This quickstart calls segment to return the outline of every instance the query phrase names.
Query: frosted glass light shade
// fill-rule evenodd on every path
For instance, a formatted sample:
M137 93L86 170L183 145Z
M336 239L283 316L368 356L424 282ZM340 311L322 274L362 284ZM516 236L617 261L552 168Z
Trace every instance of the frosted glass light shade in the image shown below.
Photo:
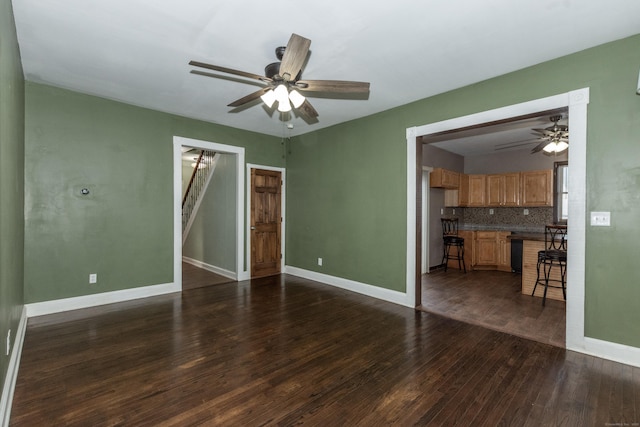
M278 102L283 103L288 102L288 91L285 85L284 84L280 84L274 89L274 93Z
M297 90L293 89L289 94L289 98L294 108L298 108L304 103L305 99L306 98L297 91Z
M544 151L548 153L559 153L567 149L569 144L563 141L559 141L561 142L551 142L544 147L543 150Z
M268 108L271 108L276 100L276 95L274 91L270 89L264 94L261 97L262 100Z
M291 111L292 108L290 103L288 99L286 101L282 102L283 101L278 101L278 111L283 112L287 112Z

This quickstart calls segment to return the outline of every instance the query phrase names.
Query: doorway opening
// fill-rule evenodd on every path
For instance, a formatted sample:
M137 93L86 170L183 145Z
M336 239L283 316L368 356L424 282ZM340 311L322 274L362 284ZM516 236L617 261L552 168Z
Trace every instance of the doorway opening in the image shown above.
M569 154L569 161L572 166L569 175L570 198L569 203L569 216L576 219L569 224L572 242L568 249L566 320L566 348L580 350L586 347L584 332L584 277L586 186L586 134L587 110L589 90L586 88L558 95L465 116L417 127L407 129L407 288L407 299L413 298L413 306L419 308L422 299L421 284L421 265L416 260L416 254L421 254L422 244L416 233L422 227L421 196L422 171L417 169L421 163L417 158L421 153L422 137L509 119L539 112L567 108L569 112L569 127L571 131L571 148Z
M242 172L245 162L244 148L211 142L175 136L173 140L173 178L174 252L173 258L174 272L174 284L177 288L182 290L182 271L183 247L182 224L182 180L182 146L211 151L227 155L230 169L235 170L230 187L233 194L229 195L234 208L230 210L231 217L227 219L233 224L231 228L231 236L225 244L233 247L226 248L233 258L228 269L228 273L234 275L234 280L240 281L248 279L249 275L246 268L244 238L244 216L245 176Z

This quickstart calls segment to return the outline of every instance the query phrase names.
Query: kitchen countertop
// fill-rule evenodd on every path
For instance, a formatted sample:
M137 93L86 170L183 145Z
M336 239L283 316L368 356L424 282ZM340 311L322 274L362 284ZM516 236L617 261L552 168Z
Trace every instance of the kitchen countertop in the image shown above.
M484 224L467 224L460 224L459 230L468 231L509 231L513 233L524 234L534 233L532 234L540 233L544 238L544 226L530 226L510 225L494 224L490 225Z
M515 232L508 236L507 235L507 239L514 240L520 240L541 241L545 241L545 232Z

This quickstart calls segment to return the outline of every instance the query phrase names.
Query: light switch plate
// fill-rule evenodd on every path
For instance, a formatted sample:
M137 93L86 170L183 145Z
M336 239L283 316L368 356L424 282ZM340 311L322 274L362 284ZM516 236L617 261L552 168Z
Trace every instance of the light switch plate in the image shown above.
M590 214L591 222L590 220L591 226L610 226L610 212L591 212Z

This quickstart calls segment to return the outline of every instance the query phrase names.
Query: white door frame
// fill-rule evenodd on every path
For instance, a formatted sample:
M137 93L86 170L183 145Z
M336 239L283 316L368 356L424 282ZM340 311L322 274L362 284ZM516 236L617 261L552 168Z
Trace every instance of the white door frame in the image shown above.
M245 176L242 172L245 162L245 151L243 147L239 147L183 137L173 136L173 173L174 239L174 284L178 290L182 290L182 168L182 156L181 147L186 146L214 151L219 153L234 154L236 162L236 248L236 275L238 281L249 279L249 274L244 267L244 225Z
M568 249L566 347L573 350L601 354L602 348L590 349L589 339L584 336L585 259L586 195L586 148L587 126L587 106L589 102L589 87L566 93L438 122L406 129L407 177L407 247L406 294L409 305L416 307L420 303L416 301L416 273L415 256L417 243L415 238L416 216L416 137L421 136L549 110L568 107L569 111L569 127L571 131L571 148L569 152L569 162L571 166L569 174L569 213L570 219L568 231L572 239Z
M251 238L251 169L260 169L280 172L282 181L281 194L281 215L282 219L280 235L281 245L281 258L280 271L284 274L285 266L285 247L286 215L286 168L246 163L246 181L247 185L246 198L246 245L247 249L246 254L246 267L250 276L251 272L251 255L252 251Z
M421 274L429 273L430 245L430 220L429 216L430 202L430 190L429 192L430 174L434 167L424 166L422 168L422 245L421 260L422 264L421 269Z

